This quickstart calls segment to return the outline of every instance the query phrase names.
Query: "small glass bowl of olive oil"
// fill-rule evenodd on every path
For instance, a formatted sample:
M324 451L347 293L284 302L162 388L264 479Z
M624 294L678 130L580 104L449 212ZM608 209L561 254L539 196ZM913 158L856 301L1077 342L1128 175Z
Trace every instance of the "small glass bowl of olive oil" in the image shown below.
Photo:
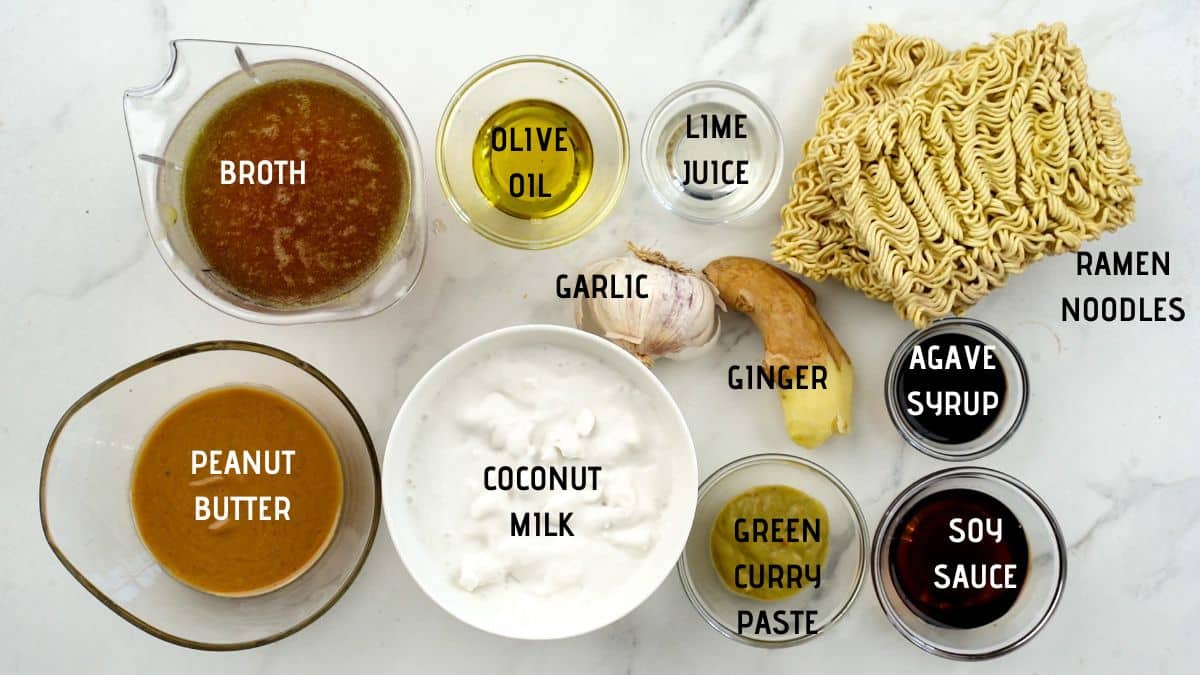
M459 216L480 234L497 243L521 249L544 249L566 244L586 234L608 215L618 200L628 172L628 141L625 123L613 98L593 76L566 61L540 56L520 56L493 63L469 78L451 98L439 126L436 151L437 172L445 195Z

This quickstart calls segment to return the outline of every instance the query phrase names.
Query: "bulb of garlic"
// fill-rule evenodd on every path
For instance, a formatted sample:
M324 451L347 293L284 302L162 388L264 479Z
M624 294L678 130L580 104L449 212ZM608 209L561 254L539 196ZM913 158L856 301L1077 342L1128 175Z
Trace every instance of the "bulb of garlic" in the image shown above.
M578 298L575 307L576 327L608 339L635 355L649 366L657 358L687 359L697 356L711 348L719 336L720 324L717 308L725 309L714 286L702 275L669 260L660 253L628 244L632 255L593 262L582 271L585 275L624 276L646 274L643 287L648 298Z

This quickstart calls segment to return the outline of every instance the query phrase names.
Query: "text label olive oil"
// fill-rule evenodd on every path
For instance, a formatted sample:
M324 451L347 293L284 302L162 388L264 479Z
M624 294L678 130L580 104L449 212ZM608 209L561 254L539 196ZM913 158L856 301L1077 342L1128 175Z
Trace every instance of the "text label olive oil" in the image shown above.
M549 218L564 212L583 195L591 177L593 166L593 150L587 131L577 117L564 108L547 100L530 100L513 101L491 115L481 128L474 144L472 165L477 184L487 200L500 211L517 218L533 220Z

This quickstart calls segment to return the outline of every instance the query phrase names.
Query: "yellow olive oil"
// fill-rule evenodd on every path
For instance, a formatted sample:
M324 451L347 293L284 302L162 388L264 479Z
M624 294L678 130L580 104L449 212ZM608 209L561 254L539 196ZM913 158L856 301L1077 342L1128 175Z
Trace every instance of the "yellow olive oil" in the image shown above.
M473 148L472 167L477 184L485 197L494 207L511 216L523 219L545 219L560 214L576 203L586 190L593 170L593 150L587 131L576 116L561 106L545 100L528 99L511 103L494 112L481 127Z

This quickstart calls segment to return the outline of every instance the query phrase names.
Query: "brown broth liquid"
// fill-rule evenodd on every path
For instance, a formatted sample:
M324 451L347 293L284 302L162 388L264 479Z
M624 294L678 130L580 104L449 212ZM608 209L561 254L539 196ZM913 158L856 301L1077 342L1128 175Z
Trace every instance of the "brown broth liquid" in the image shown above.
M391 124L364 101L336 86L308 80L283 80L256 86L222 106L205 125L189 154L184 171L183 202L187 225L211 272L228 288L253 301L270 306L309 306L328 301L358 286L377 268L398 237L408 208L409 176L403 152ZM305 160L305 184L221 184L221 161Z
M208 390L186 400L167 413L146 436L132 475L131 502L138 533L149 551L169 574L197 590L224 596L251 596L273 590L295 579L314 563L331 540L340 515L343 495L342 473L335 447L323 427L300 405L281 395L256 387L236 385ZM221 455L219 476L207 466L193 473L192 450L294 450L289 474L266 475L264 460L257 475L225 473L227 453ZM288 519L259 520L256 506L253 519L196 520L196 496L220 499L225 496L285 496L289 501Z

